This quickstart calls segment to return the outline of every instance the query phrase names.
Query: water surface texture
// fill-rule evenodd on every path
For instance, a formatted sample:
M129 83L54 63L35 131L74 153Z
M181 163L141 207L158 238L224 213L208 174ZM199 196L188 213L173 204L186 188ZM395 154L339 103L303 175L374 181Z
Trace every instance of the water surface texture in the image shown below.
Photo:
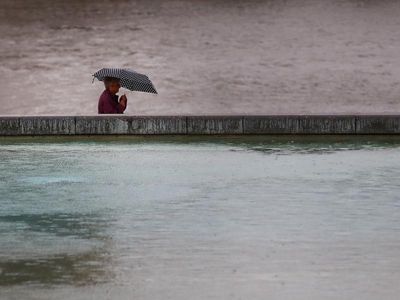
M311 141L253 137L249 138L179 139L124 139L63 140L1 139L0 145L0 299L318 299L398 299L400 274L400 185L400 141Z
M400 111L400 63L399 56L400 2L395 0L259 0L237 1L209 0L196 1L170 0L135 1L87 0L0 0L0 114L97 114L97 100L103 88L101 83L91 84L91 75L101 67L130 67L149 75L159 92L158 96L129 92L127 114L169 114L314 113L391 113Z

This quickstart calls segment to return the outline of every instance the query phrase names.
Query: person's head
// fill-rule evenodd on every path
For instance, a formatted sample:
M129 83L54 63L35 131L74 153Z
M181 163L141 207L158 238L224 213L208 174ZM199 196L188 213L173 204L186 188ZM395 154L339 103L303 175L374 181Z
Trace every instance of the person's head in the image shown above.
M118 92L120 88L120 81L118 78L110 77L106 77L105 79L104 77L104 82L105 88L111 92L113 94L119 93Z

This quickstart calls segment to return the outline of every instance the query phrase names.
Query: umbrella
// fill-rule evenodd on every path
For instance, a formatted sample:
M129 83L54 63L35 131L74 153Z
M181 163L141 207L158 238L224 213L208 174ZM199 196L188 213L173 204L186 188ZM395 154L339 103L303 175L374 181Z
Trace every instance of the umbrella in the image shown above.
M157 92L155 88L150 80L146 75L138 73L134 71L129 69L113 68L103 68L92 75L96 78L100 81L104 81L105 77L112 77L120 79L120 83L122 87L126 88L132 91L139 91L157 94Z

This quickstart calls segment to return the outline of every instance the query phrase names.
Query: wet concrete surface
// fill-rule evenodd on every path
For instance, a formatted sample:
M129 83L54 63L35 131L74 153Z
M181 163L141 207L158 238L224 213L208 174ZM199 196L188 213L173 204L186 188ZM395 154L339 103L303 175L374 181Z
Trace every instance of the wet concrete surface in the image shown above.
M376 1L366 0L240 1L119 1L60 1L44 1L0 0L0 33L2 37L0 48L0 114L66 114L81 115L97 113L97 101L103 87L101 82L91 83L91 75L100 68L110 66L130 67L149 75L159 91L159 96L128 92L129 103L126 114L236 114L249 113L264 114L287 113L391 113L400 111L400 62L398 53L400 39L396 33L400 27L400 2L392 0Z

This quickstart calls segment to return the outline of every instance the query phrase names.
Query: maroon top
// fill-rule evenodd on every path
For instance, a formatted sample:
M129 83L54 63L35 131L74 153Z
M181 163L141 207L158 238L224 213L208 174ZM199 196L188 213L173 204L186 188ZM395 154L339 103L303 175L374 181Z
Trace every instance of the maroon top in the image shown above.
M101 114L121 114L123 113L125 109L118 101L118 96L113 94L106 89L107 90L104 90L99 99L98 108L98 113Z

